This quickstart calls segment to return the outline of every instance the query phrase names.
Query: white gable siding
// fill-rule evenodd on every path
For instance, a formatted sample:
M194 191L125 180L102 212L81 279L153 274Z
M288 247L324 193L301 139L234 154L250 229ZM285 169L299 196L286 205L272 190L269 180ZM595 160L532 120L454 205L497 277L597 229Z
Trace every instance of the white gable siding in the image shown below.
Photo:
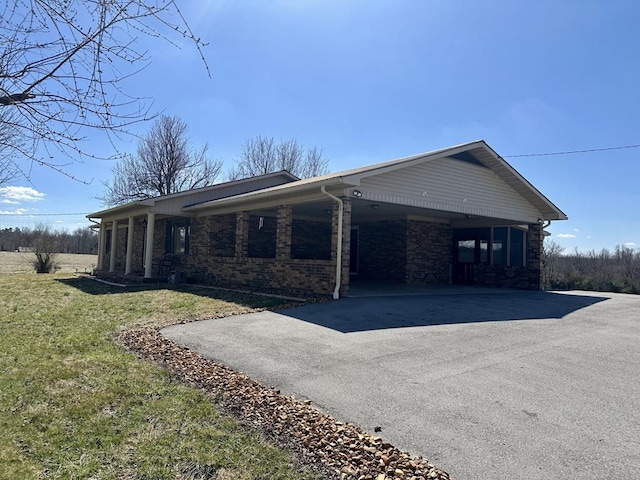
M533 223L542 217L541 213L523 197L487 168L451 158L442 158L363 179L359 188L363 193L363 198L375 201L387 202L472 215L482 216Z

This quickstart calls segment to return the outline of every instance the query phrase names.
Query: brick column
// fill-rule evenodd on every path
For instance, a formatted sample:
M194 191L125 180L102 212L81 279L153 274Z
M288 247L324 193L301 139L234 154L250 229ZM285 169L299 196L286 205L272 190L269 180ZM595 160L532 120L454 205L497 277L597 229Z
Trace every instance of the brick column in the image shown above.
M543 229L540 223L528 224L529 229L527 235L527 282L530 288L534 290L541 290L543 285L542 256Z
M248 212L237 212L236 217L236 238L235 255L236 259L243 259L247 258L248 254L248 220L249 216Z
M276 248L276 259L281 260L289 260L291 256L292 217L292 205L284 205L278 207L277 212Z

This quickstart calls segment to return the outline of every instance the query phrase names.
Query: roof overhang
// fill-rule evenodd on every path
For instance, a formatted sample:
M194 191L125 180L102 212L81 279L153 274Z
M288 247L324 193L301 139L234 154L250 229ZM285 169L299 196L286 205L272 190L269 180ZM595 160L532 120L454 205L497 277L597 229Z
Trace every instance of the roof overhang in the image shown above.
M201 216L210 213L225 213L258 205L262 208L286 203L293 204L327 197L319 190L324 185L327 190L337 193L359 186L362 179L418 164L443 158L465 155L469 156L477 163L491 170L508 185L534 206L540 213L540 220L566 220L567 216L482 140L472 142L373 165L306 179L231 197L215 200L184 208L184 212L191 212Z

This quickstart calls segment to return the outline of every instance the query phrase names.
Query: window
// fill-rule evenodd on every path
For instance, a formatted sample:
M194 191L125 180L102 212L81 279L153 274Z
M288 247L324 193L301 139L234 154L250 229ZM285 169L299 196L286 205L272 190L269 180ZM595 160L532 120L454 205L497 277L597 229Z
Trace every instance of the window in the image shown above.
M526 235L524 231L516 228L510 228L510 265L515 266L525 266L525 239Z
M527 231L516 227L495 227L491 228L479 228L457 229L454 234L455 259L458 263L475 264L486 264L510 266L526 266Z
M182 254L189 254L190 232L190 225L189 219L180 219L182 220L171 221L167 221L165 241L165 253Z
M493 236L492 249L493 259L492 263L495 265L507 265L508 237L508 227L498 227L493 229Z
M490 236L490 228L472 228L470 229L460 229L455 232L455 241L454 245L457 249L456 254L456 260L460 263L468 263L472 264L479 263L488 263L489 259L488 253Z
M458 262L463 263L475 263L475 240L458 240Z

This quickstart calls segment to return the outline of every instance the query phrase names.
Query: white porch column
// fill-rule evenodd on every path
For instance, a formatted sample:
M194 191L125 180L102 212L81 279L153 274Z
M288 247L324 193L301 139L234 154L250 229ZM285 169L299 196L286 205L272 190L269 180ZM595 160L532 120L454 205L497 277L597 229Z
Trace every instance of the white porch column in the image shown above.
M126 275L130 274L132 269L133 246L134 230L134 218L129 216L128 222L127 245L126 253L125 274Z
M106 233L105 222L101 219L99 230L99 234L98 257L97 264L96 266L97 270L102 270L103 268L105 248Z
M110 255L109 272L115 272L116 256L117 234L118 222L116 219L112 223L111 247Z
M155 218L155 213L151 212L147 214L147 227L145 249L145 271L144 278L152 278L153 245L154 234Z

